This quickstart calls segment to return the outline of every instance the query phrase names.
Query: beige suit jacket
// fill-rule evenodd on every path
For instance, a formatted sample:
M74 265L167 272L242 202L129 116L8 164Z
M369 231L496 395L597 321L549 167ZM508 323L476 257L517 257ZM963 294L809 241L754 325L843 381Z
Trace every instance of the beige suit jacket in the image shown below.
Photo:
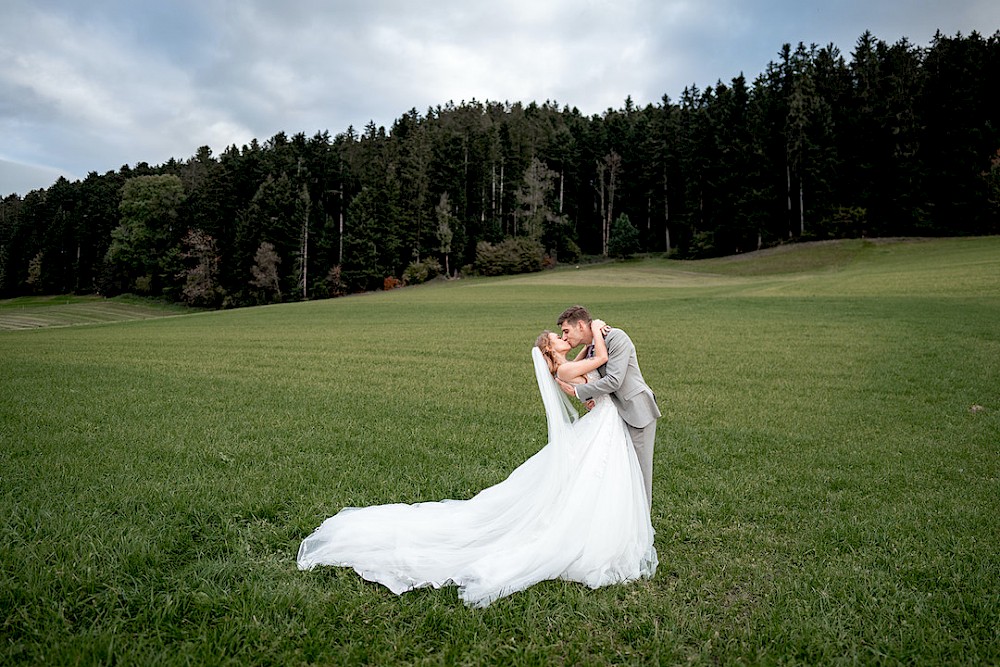
M605 337L609 358L607 363L598 369L601 378L595 381L577 385L575 389L577 397L584 401L603 395L610 395L624 421L635 428L644 428L661 416L653 393L644 380L638 364L634 345L628 335L622 330L613 328Z

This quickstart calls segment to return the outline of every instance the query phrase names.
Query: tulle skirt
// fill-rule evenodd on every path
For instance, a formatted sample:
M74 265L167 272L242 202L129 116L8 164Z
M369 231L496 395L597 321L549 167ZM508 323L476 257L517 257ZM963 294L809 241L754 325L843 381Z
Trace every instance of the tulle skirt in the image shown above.
M564 442L550 442L504 480L470 499L346 508L327 520L300 544L298 568L306 571L318 565L353 567L362 578L382 584L396 594L422 587L458 586L459 596L468 606L485 607L496 599L524 589L542 580L557 579L579 582L593 588L653 576L658 562L641 472L625 426L611 400L604 400L574 425Z

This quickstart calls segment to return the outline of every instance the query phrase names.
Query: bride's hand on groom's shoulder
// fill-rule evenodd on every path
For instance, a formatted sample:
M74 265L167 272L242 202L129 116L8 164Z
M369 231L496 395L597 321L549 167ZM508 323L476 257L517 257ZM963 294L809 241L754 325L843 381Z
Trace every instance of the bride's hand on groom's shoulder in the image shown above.
M612 327L604 321L600 319L596 319L591 322L594 330L600 331L601 335L606 337L610 331Z

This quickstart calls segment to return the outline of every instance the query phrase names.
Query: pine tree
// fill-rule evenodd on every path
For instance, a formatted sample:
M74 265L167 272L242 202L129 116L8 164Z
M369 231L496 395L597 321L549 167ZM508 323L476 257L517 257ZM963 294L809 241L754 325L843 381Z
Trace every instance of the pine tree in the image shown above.
M623 213L617 218L612 226L608 246L608 255L625 259L629 258L639 251L640 247L639 242L639 231L631 222L628 216Z

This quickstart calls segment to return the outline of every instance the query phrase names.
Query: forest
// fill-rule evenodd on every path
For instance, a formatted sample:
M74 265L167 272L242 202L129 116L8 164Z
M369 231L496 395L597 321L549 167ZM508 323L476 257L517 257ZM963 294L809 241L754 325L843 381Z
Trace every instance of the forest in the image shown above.
M679 97L640 107L627 97L621 108L590 116L556 102L465 101L404 113L387 128L370 123L360 131L280 134L214 155L209 147L157 166L142 163L71 182L62 177L48 188L0 200L0 297L61 293L139 294L213 308L328 297L423 282L437 276L492 275L540 270L557 264L642 254L694 258L742 253L789 242L854 237L991 235L1000 233L1000 44L1000 30L990 37L936 34L927 47L903 39L891 45L865 31L846 58L838 48L786 44L752 83L742 76L701 89L692 83Z

